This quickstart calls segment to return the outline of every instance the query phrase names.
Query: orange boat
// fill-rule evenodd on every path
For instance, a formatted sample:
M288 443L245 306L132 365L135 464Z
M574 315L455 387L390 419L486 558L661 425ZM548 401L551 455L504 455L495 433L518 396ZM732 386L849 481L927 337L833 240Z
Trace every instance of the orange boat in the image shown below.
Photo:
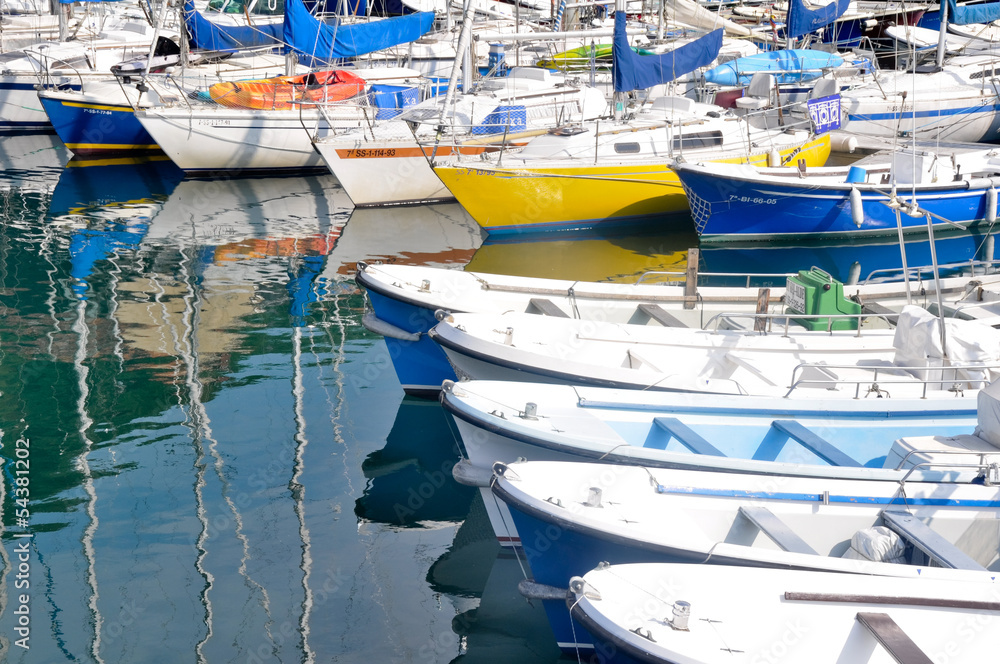
M343 100L356 96L364 91L365 83L363 79L345 70L315 72L304 75L278 77L254 80L217 83L209 87L209 94L212 100L227 107L267 110L286 110L297 108L299 102L321 103Z

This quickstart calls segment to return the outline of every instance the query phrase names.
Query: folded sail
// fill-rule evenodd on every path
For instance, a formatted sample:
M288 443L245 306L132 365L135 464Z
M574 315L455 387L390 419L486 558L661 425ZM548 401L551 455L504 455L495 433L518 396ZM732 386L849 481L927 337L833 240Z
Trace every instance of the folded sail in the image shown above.
M973 4L958 6L956 0L947 0L947 22L957 25L981 24L988 24L1000 18L1000 2L993 2Z
M286 0L283 36L288 48L300 55L301 62L309 66L317 66L355 57L416 40L431 29L434 19L434 12L423 12L365 23L349 24L339 23L325 24L309 13L300 0Z
M195 9L193 0L185 0L184 9L184 21L190 37L191 48L201 50L236 52L243 49L281 44L282 25L276 22L259 24L254 26L222 26L212 22Z
M787 20L786 35L791 38L797 38L815 31L833 22L845 12L850 4L850 0L833 0L826 5L818 6L807 4L805 0L790 0Z
M615 11L615 29L613 51L613 67L614 89L617 93L649 88L662 83L666 83L694 70L706 66L715 60L722 45L723 32L721 28L668 53L657 55L640 55L633 52L627 41L626 28L626 17L624 12Z

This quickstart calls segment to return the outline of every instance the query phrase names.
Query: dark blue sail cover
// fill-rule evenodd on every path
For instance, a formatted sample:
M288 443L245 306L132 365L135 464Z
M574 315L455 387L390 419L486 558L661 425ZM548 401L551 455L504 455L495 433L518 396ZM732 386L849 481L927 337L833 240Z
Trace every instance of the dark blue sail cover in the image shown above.
M828 4L820 7L812 8L806 5L804 0L789 0L789 6L786 30L786 37L797 38L815 31L833 22L845 12L850 4L850 0L833 0Z
M256 26L221 26L212 22L195 9L193 0L185 0L184 9L184 18L192 49L233 52L249 48L281 44L282 24L276 22L260 24Z
M988 24L1000 18L1000 2L992 2L980 3L958 6L956 0L947 0L947 21L952 24L961 25L977 24L979 23Z
M723 29L718 29L694 41L668 53L656 55L640 55L632 51L627 41L626 28L626 17L624 12L616 12L613 45L613 67L614 91L619 92L646 89L662 83L666 83L694 70L706 66L715 60L722 45Z
M283 34L287 47L300 55L300 62L309 66L320 66L326 64L334 64L339 60L347 59L416 40L433 28L434 12L421 12L409 15L358 24L326 23L320 21L309 13L300 0L286 0Z

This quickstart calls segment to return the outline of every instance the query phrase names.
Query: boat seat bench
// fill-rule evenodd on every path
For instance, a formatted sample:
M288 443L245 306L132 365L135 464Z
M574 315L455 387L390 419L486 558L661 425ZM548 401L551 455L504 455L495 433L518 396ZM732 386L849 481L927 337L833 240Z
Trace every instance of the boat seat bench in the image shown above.
M984 567L918 519L905 512L883 511L882 516L884 524L910 542L917 548L942 565L949 568L985 571Z
M644 447L660 449L665 449L670 439L674 438L690 450L698 454L725 457L726 455L678 419L673 417L657 417L653 419L654 426L645 442ZM662 432L667 435L659 434Z
M543 315L555 317L568 318L571 317L558 307L555 303L548 299L544 298L531 298L526 313L530 313L534 311Z
M771 425L771 431L767 434L752 459L774 461L789 438L794 440L833 466L852 467L859 467L863 465L800 423L792 420L774 420Z
M637 305L637 316L634 316L631 322L640 322L636 319L639 313L648 320L654 320L664 327L683 328L688 327L684 323L657 304L645 303Z
M759 506L741 506L738 512L756 526L763 533L778 545L782 550L797 553L817 555L816 551L811 547L773 513L765 507Z
M871 632L874 637L886 650L893 659L900 664L930 664L933 662L887 613L881 613L858 612L856 616L857 621Z

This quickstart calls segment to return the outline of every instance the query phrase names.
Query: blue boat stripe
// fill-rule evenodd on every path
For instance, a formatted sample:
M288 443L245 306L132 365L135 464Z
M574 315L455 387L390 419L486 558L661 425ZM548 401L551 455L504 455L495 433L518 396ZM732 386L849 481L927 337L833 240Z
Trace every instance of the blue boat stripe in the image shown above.
M797 493L758 491L735 489L711 489L691 487L667 486L657 483L656 492L660 494L676 494L739 498L748 498L779 501L821 502L849 504L884 505L909 505L944 506L989 508L1000 507L1000 500L959 500L947 498L910 498L902 496L885 497L869 496L829 495L810 493Z
M1000 109L1000 104L993 104L973 107L966 107L954 109L938 109L930 111L906 112L902 114L902 119L927 118L961 115L986 112L993 113ZM900 113L874 113L869 115L857 114L847 112L849 122L858 121L858 122L900 119Z
M926 191L918 193L916 201L923 202L945 199L980 197L985 195L985 189L969 189L951 193L937 193L933 191ZM795 198L828 200L845 200L849 195L851 190L847 189L842 193L827 195L812 194L801 191L793 193ZM862 194L862 202L883 202L888 203L890 199L887 195L872 195ZM761 189L757 191L762 195L790 197L789 191L773 191ZM907 202L912 198L907 192L897 192L897 196Z

